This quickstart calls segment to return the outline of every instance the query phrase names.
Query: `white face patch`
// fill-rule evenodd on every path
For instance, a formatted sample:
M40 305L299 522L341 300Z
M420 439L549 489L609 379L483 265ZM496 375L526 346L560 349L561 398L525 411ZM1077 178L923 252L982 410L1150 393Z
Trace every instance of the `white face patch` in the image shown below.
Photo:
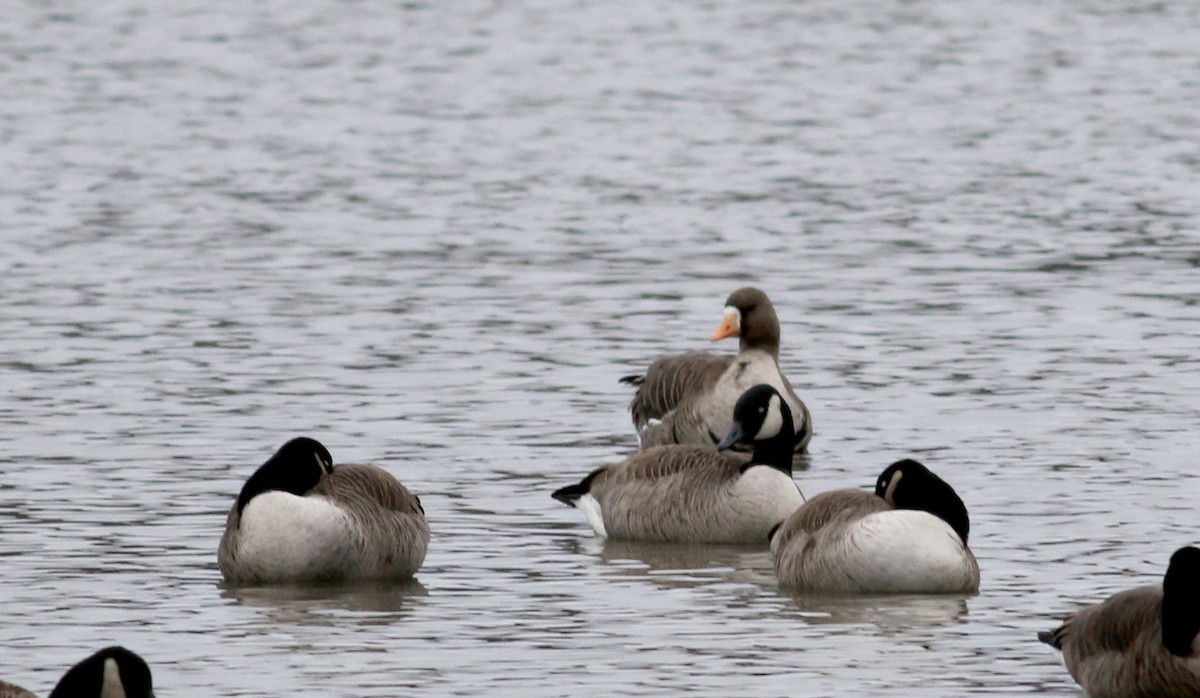
M314 453L314 457L318 464L319 469L321 470L323 474L330 474L332 470L331 466L328 462L324 461L318 453Z
M741 312L735 306L726 306L723 311L723 315L728 323L736 330L740 333L741 327Z
M119 669L115 659L110 657L105 660L104 665L103 681L100 696L100 698L127 698L120 676Z
M783 424L782 415L780 407L780 398L778 394L775 394L770 397L767 407L767 413L762 425L755 436L755 440L764 440L772 438L776 436L780 433Z
M896 470L888 483L884 493L884 500L895 507L894 494L903 474L903 470Z

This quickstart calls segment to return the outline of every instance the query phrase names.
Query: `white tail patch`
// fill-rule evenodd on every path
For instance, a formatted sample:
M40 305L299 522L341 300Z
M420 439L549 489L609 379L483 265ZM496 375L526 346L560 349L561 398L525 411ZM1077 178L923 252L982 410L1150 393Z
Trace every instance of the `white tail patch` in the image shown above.
M588 522L592 527L598 537L606 538L607 534L603 519L601 507L600 504L590 493L582 495L576 502L574 506L583 512Z

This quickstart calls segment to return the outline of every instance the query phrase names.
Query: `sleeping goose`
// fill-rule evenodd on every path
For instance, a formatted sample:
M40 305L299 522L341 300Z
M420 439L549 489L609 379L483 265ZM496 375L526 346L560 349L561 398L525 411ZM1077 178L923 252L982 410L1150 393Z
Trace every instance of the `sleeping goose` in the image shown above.
M431 535L419 499L385 470L371 465L342 464L335 467L327 448L311 438L296 438L285 444L247 480L228 515L225 531L219 547L219 566L227 582L245 584L335 582L408 579L423 562Z
M712 446L668 445L649 448L620 463L598 468L577 484L559 489L551 495L557 500L582 510L598 536L616 539L690 543L764 543L772 526L804 503L803 496L792 478L792 448L794 441L790 409L775 388L761 384L746 391L734 409L732 426L715 451ZM753 444L752 459L727 451L735 444Z
M1200 549L1183 546L1172 555L1161 586L1141 587L1120 592L1100 603L1086 607L1072 615L1055 631L1038 633L1039 639L1060 650L1069 673L1092 698L1194 698L1200 695L1200 600L1196 597L1200 584Z
M969 520L965 506L951 486L917 462L906 458L891 465L879 476L874 493L849 488L816 495L789 517L771 536L771 547L777 579L782 586L810 592L883 593L949 593L978 591L980 579L978 565L968 546Z
M140 656L122 647L115 646L103 649L76 664L64 674L48 698L154 698L150 668ZM36 698L35 694L19 687L0 681L0 698Z
M717 443L729 424L734 404L747 389L758 384L769 384L783 395L793 415L794 450L803 452L813 434L810 413L779 369L780 325L774 307L765 293L754 287L744 287L732 293L726 301L722 324L710 338L714 341L729 337L739 337L739 353L735 356L720 356L705 352L692 352L661 357L655 360L643 375L626 376L622 381L639 386L629 408L643 448L672 443L710 445Z

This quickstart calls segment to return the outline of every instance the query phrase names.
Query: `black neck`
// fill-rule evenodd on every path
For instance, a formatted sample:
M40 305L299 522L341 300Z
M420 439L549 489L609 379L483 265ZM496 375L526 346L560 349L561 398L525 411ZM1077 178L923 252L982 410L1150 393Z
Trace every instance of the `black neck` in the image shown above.
M1162 628L1163 645L1173 654L1180 657L1189 657L1192 653L1192 646L1200 630L1200 599L1195 596L1197 578L1200 571L1200 550L1191 547L1179 550L1173 556L1163 581Z
M237 508L239 516L247 504L256 496L268 491L283 491L302 496L319 482L323 473L314 458L294 458L282 453L277 453L261 466L245 483L238 497Z
M927 472L921 482L906 482L902 479L894 498L896 508L921 510L932 514L943 520L952 527L966 545L968 539L970 526L968 513L964 503L951 486L939 477ZM902 476L911 478L916 473L909 473Z

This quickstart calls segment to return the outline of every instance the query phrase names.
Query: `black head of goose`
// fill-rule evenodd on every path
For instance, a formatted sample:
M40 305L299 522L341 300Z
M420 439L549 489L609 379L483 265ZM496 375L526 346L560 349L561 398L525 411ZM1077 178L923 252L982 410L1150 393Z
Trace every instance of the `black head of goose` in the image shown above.
M335 466L328 450L315 439L300 437L286 443L248 478L230 511L218 553L219 566L227 582L241 584L338 582L410 578L422 564L431 535L419 499L385 470L369 464L344 464Z
M1188 546L1177 549L1170 559L1161 587L1149 586L1119 592L1102 602L1077 611L1055 630L1037 634L1040 640L1060 650L1069 673L1092 698L1153 696L1157 698L1194 698L1200 695L1200 600L1195 593L1200 584L1200 549Z
M74 665L63 675L50 695L50 698L154 698L151 671L145 661L137 654L123 647L113 646L102 649ZM36 698L35 694L17 686L0 681L0 698Z
M582 510L597 536L618 539L686 543L765 543L769 528L803 503L803 497L792 478L791 423L787 405L774 388L763 385L747 391L738 404L737 417L722 444L726 448L736 443L753 443L754 455L748 462L744 455L714 450L711 446L667 445L644 450L622 462L596 469L580 482L553 492L554 499Z
M739 337L739 353L734 356L722 356L698 351L658 357L643 375L627 376L622 380L639 386L629 407L642 448L672 443L714 444L724 432L736 400L750 387L762 383L775 386L788 404L793 416L794 450L803 452L812 436L811 418L806 407L779 369L780 323L773 304L764 292L754 287L744 287L733 292L726 300L721 324L711 338L714 342L729 337Z
M770 465L791 475L794 431L791 411L786 402L775 388L766 384L760 384L749 389L740 397L734 408L733 419L728 432L717 444L717 451L725 451L740 445L753 448L750 464Z

